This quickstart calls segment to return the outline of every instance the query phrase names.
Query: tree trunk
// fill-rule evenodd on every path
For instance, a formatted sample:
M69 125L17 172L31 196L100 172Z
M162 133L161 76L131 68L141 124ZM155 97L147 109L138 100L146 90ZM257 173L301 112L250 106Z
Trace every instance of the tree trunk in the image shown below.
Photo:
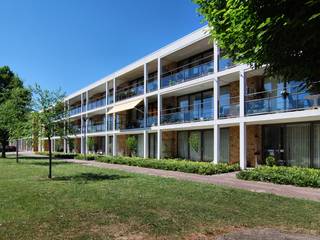
M2 156L0 157L5 158L6 158L6 144L4 140L2 143Z
M49 147L48 145L49 151L49 173L48 178L50 178L51 180L52 176L52 154L51 143L51 139L52 138L48 137L48 143Z
M19 163L19 141L17 138L16 143L16 163Z

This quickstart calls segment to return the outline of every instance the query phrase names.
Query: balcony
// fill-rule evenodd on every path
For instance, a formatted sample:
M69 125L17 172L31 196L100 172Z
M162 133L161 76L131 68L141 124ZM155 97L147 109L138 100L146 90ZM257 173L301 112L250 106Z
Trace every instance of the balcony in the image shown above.
M218 71L221 71L229 69L236 66L237 65L233 63L232 60L233 59L227 58L221 57L220 59L219 57L218 66Z
M89 133L94 133L101 132L105 132L106 127L105 124L106 126L105 122L99 122L97 123L93 123L89 125L88 124L87 131Z
M175 85L195 79L201 77L208 75L213 73L213 56L209 56L180 67L170 71L163 74L162 73L161 84L161 88L163 88Z
M81 106L76 106L78 107L71 107L69 111L69 115L71 116L76 115L81 113Z
M213 107L212 103L208 101L206 104L204 101L204 103L186 106L187 107L181 107L170 109L168 109L164 110L162 115L161 116L161 123L162 125L173 124L190 122L205 121L212 120L213 118Z
M135 84L133 84L129 86L122 88L117 89L116 94L116 101L119 101L127 99L135 96L142 95L144 92L144 85L142 81L141 83Z
M139 129L144 127L144 120L142 119L137 119L133 121L117 121L116 124L116 129L119 130L126 130L135 129Z
M89 110L87 111L91 110L98 108L103 107L106 105L106 98L104 97L93 101L89 101L87 110Z
M248 116L264 114L303 110L317 108L320 106L320 95L318 90L314 90L320 88L319 82L313 84L311 88L305 86L301 88L301 84L285 88L279 92L279 89L274 89L270 91L266 91L249 94L245 96L246 102L245 100L246 115Z
M147 119L147 127L150 127L157 126L157 121L158 123L157 118L157 116L148 116Z
M75 125L73 126L71 126L70 129L69 134L73 135L80 134L81 134L81 126Z
M157 77L151 77L153 78L149 78L147 82L147 90L148 94L150 92L156 91L158 87Z
M111 94L107 96L107 104L112 104L113 102L113 94Z
M238 96L236 97L230 97L229 96L228 101L220 101L219 106L219 118L231 118L238 117L240 108L239 105L239 98Z

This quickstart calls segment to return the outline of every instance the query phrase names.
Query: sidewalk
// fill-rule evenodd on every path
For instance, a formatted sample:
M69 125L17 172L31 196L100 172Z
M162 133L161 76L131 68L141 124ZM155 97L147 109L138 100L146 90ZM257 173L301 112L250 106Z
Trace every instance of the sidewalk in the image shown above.
M242 189L254 192L265 193L269 193L281 196L297 198L311 200L316 201L320 201L320 189L301 187L292 186L288 185L279 185L271 183L262 182L246 181L237 179L234 172L225 174L213 175L209 176L194 174L180 172L146 168L105 163L95 161L73 160L65 160L68 162L80 164L88 166L92 166L102 168L120 170L132 173L146 174L148 175L172 178L179 180L184 180L205 183L225 186L235 188Z

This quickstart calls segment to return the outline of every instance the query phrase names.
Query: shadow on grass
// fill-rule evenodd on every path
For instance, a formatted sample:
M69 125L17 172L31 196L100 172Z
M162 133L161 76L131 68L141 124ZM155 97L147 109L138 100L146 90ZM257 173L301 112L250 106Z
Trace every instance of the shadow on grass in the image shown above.
M115 174L109 175L111 174L93 173L80 173L80 174L69 176L63 176L59 177L59 176L53 178L52 180L55 181L85 181L83 182L91 181L95 181L114 180L118 180L124 178L128 178L128 176L123 176Z
M43 159L47 160L49 158L46 156L23 156L19 157L19 160L43 160ZM16 159L16 157L12 155L8 156L7 155L7 159Z

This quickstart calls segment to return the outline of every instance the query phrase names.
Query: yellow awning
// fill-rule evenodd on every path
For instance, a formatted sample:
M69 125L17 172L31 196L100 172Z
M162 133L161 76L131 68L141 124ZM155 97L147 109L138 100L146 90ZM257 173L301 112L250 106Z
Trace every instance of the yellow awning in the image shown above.
M137 99L133 101L128 102L118 105L115 106L108 111L107 114L110 114L119 112L129 110L135 108L142 100L143 102L143 98L138 98L140 99Z

